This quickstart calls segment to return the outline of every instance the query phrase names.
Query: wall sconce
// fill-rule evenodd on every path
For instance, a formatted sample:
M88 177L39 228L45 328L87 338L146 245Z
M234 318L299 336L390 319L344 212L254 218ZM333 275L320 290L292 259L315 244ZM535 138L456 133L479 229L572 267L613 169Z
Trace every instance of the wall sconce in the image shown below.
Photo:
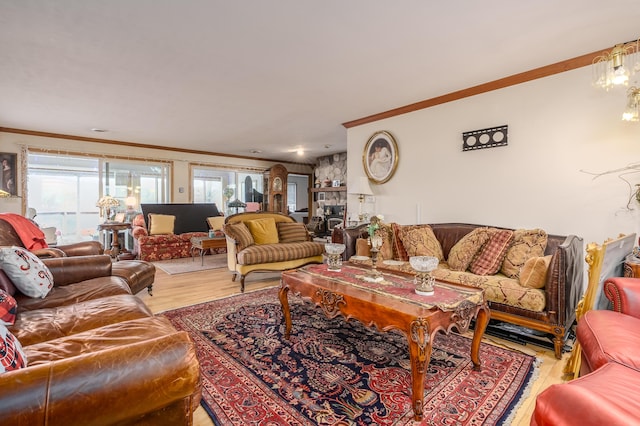
M640 55L639 51L640 45L640 40L615 45L611 51L594 58L592 65L593 79L593 85L607 90L617 86L627 86L631 76L640 70Z
M369 182L368 177L360 176L356 181L354 185L349 185L349 193L352 194L358 195L359 205L359 215L358 213L359 222L363 222L364 218L363 212L362 212L364 200L366 195L373 195Z
M640 88L635 87L631 87L628 91L627 96L627 104L622 116L623 121L639 121L640 117Z

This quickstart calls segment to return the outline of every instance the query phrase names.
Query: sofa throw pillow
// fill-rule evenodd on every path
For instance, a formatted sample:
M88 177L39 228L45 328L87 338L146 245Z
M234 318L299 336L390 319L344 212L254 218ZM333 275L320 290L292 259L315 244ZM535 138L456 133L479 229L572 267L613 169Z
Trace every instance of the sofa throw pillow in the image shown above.
M484 245L470 265L469 270L476 275L494 275L499 271L505 256L513 237L513 231L509 230L498 230L493 233L488 242Z
M224 225L223 230L225 234L236 241L238 245L237 249L240 251L247 247L251 246L255 243L251 234L248 228L243 221L236 223L228 223Z
M415 228L409 229L402 229L401 234L402 243L409 257L414 256L432 256L438 258L441 262L443 259L443 252L440 244L430 226L426 225Z
M391 223L392 229L393 247L394 255L397 260L408 261L409 257L400 237L402 226L394 222Z
M54 283L53 277L47 266L36 256L22 247L13 246L0 249L0 266L5 272L14 285L24 294L30 297L39 298L44 298L52 288Z
M302 242L308 241L309 235L305 225L302 223L279 222L277 225L278 236L279 242L283 243Z
M371 255L370 246L368 240L369 239L361 238L357 238L356 241L356 256L361 256L370 257Z
M262 218L248 221L246 223L255 243L259 245L268 244L274 244L278 243L278 234L274 218Z
M17 310L17 304L15 299L9 294L2 290L0 290L0 323L7 325L13 325L15 321Z
M480 227L473 230L461 238L450 250L447 263L452 270L459 271L466 271L477 253L478 253L489 239L493 232L487 227Z
M377 231L378 235L382 236L382 245L379 250L378 261L389 260L394 260L393 240L392 227L388 224L381 224L379 229Z
M207 217L207 223L210 229L214 231L222 230L222 229L224 225L225 217L223 216L215 216L211 217Z
M173 215L166 215L150 213L148 214L149 228L149 235L154 235L173 234L174 230L175 216Z
M0 351L0 373L11 371L27 367L27 358L20 343L11 332L7 329L5 325L0 324L0 346L3 348Z
M507 252L500 271L507 277L517 279L523 266L527 260L533 257L540 257L544 256L548 238L546 232L541 229L519 229L514 231L513 241Z
M547 272L552 258L552 254L547 256L529 258L524 264L519 274L519 282L521 286L529 288L541 289L546 286Z

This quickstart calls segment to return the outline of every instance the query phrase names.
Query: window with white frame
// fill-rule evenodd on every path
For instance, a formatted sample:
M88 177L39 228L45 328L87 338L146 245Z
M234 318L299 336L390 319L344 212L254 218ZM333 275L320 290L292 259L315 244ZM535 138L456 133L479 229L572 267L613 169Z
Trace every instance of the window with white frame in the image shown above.
M40 152L29 151L27 155L27 207L35 209L37 214L34 220L42 227L53 226L57 228L59 242L68 243L99 238L97 226L101 221L99 208L95 204L102 195L111 195L121 203L115 210L120 213L126 213L129 220L139 209L140 203L163 203L169 201L169 163L101 157L81 154Z
M262 203L262 192L263 176L261 172L240 171L217 168L215 166L197 165L191 166L192 174L192 186L193 202L202 203L215 203L219 210L226 215L235 214L233 213L244 211L245 208L239 207L229 207L229 203L237 200L246 205L248 203Z

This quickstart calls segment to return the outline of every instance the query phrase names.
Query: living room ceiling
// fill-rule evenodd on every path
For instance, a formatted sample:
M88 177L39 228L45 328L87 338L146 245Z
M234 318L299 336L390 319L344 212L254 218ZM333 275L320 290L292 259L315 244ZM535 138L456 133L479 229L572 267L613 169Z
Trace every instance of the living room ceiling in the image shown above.
M182 0L0 0L0 127L11 128L311 164L316 157L346 150L346 130L340 123L350 121L613 46L640 37L640 4L639 0L487 1L280 0L258 1ZM108 130L101 134L93 128Z

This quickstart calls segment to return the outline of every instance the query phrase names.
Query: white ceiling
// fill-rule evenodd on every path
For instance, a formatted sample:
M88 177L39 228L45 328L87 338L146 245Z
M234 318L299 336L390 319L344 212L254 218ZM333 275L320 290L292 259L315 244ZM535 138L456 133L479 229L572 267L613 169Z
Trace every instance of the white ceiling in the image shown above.
M312 162L315 157L346 150L346 131L342 123L591 52L640 37L640 0L483 0L313 0L0 0L0 126L137 143L300 162ZM300 147L306 151L304 158L292 152ZM109 129L107 133L92 133L91 128Z

